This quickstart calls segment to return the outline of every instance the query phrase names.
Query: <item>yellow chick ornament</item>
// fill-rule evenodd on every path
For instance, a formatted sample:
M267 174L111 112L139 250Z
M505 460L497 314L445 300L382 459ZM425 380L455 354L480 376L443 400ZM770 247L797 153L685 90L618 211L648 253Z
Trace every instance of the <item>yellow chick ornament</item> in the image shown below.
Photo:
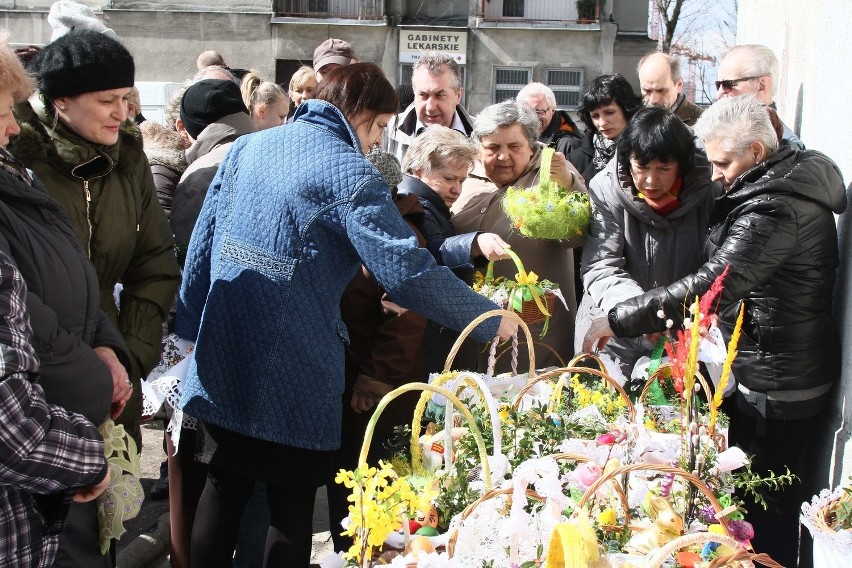
M628 553L635 554L646 554L683 534L684 524L682 517L676 512L668 501L659 496L651 495L649 499L649 509L652 522L651 526L633 535L628 542L625 548Z

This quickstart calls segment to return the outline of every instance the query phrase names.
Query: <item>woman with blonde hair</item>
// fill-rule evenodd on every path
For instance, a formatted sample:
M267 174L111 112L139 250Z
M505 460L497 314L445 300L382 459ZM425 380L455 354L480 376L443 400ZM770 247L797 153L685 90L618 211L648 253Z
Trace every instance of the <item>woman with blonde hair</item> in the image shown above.
M241 88L243 100L258 130L279 126L285 122L290 109L290 104L286 94L281 86L276 83L265 80L254 71L250 71L243 78Z
M425 213L422 231L428 249L439 264L447 266L460 278L468 284L472 283L475 260L492 261L509 258L505 251L511 247L498 235L490 232L472 231L457 235L454 229L450 209L459 197L462 186L478 156L478 148L461 132L439 125L431 125L415 138L405 155L402 167L405 174L399 188L399 195L417 195ZM430 320L423 339L426 370L430 372L440 372L449 353L459 334ZM475 346L470 342L457 356L456 360L465 368L476 364Z
M318 82L314 71L311 67L303 66L296 71L291 78L288 89L288 94L292 102L291 111L291 115L294 113L296 108L305 100L314 98L314 94L318 86Z

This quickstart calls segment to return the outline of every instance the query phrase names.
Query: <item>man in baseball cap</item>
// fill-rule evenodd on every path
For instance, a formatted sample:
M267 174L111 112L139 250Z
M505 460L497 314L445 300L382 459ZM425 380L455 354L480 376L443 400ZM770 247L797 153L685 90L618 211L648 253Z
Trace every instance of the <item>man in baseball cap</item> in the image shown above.
M323 73L327 73L335 68L359 62L349 43L343 40L335 38L329 38L318 46L314 51L313 60L313 68L315 72L317 81L321 82Z

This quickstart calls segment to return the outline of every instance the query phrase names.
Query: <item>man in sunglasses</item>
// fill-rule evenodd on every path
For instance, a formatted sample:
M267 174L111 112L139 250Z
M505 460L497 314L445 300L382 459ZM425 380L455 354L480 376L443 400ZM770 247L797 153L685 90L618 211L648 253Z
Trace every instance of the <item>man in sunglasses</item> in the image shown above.
M753 94L759 102L776 110L773 98L777 88L779 71L779 63L774 53L766 46L755 44L745 44L736 46L725 53L720 64L715 85L717 89L717 98L732 97ZM783 132L782 136L783 142L795 149L803 150L805 146L792 130L782 122Z

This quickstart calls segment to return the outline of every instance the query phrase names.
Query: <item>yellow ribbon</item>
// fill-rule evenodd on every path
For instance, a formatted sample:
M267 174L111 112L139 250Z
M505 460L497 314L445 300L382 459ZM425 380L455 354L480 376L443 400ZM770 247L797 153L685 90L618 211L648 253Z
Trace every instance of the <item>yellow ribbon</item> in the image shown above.
M515 275L515 279L518 285L525 286L535 286L538 281L538 276L535 272L531 271L527 273L522 272Z

